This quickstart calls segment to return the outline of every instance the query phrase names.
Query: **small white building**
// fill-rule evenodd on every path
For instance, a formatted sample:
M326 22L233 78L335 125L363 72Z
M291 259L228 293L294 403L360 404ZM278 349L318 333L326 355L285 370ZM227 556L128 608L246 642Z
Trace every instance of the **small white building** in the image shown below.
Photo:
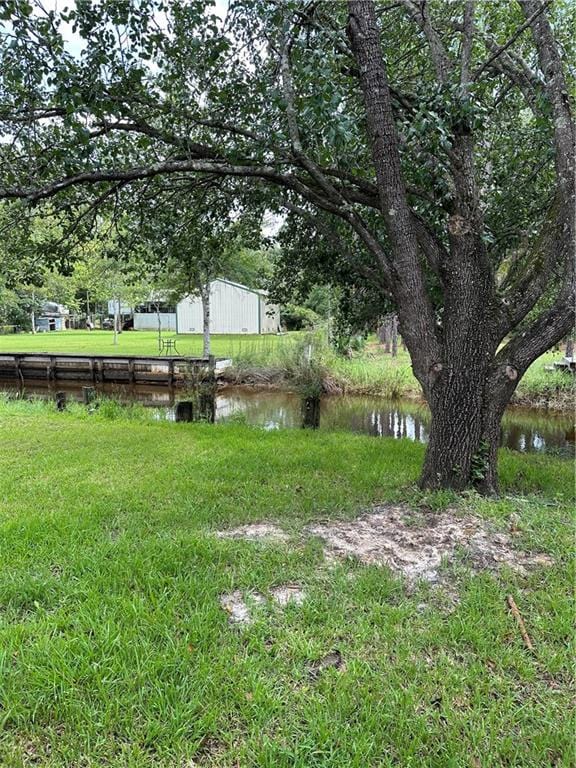
M266 291L249 288L243 285L224 279L216 279L210 283L210 333L249 334L257 334L276 333L280 326L280 311L278 306L268 303ZM203 333L203 318L202 303L199 296L185 296L176 306L176 332L181 333Z
M45 332L67 330L70 326L70 312L68 308L56 302L49 301L45 301L42 306L41 312L35 317L35 328L36 332Z

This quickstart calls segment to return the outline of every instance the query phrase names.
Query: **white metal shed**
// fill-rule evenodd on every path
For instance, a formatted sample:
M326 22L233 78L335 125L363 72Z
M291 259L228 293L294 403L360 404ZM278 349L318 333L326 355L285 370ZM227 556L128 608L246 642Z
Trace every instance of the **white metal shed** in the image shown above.
M259 334L278 332L280 322L279 307L268 303L266 292L250 288L246 286L223 279L216 279L210 283L210 333ZM176 306L176 329L178 333L203 333L203 320L202 303L199 296L186 296Z

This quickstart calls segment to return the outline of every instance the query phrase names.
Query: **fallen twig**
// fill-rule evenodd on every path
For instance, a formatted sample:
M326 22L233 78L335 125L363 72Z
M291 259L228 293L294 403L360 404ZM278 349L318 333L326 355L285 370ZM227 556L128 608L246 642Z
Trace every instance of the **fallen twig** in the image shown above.
M515 602L512 596L508 594L507 601L513 615L514 615L524 642L526 646L530 651L534 650L532 643L525 626L523 619Z

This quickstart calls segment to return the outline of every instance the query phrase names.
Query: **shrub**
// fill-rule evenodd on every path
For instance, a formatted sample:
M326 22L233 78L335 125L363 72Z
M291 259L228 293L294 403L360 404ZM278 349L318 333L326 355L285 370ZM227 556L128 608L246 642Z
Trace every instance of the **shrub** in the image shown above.
M286 304L282 310L281 315L282 322L287 330L311 330L317 327L321 320L320 316L311 309L306 307L292 304Z

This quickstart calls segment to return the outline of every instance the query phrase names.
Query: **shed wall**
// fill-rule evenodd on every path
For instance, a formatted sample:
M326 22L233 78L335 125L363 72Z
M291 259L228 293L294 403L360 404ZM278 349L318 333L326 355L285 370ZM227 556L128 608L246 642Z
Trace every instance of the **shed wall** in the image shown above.
M244 288L224 281L217 280L212 282L210 294L211 309L211 333L238 333L256 334L260 333L260 295ZM178 333L203 333L202 303L200 297L184 297L177 307Z

